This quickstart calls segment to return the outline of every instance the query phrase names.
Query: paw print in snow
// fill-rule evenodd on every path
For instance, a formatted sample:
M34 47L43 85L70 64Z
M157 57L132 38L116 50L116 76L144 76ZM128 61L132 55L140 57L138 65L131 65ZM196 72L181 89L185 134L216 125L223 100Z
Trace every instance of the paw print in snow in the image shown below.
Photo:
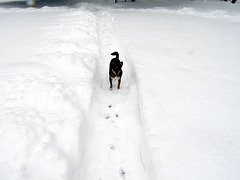
M113 146L109 147L112 149L110 150L115 150L115 147Z
M111 117L109 116L105 116L105 119L109 119Z
M126 179L126 171L124 171L121 167L120 172L120 176L124 179Z

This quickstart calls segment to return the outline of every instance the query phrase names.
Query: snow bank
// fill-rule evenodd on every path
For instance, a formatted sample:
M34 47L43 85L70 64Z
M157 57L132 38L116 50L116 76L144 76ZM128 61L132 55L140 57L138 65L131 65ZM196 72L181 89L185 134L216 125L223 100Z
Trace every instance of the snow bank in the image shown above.
M97 55L96 22L95 16L86 11L74 9L70 10L66 8L43 8L38 10L32 9L1 9L1 23L0 32L3 36L0 45L1 52L0 57L1 60L0 65L1 70L0 85L0 113L0 179L54 179L58 180L63 179L73 179L77 177L78 168L80 163L84 136L81 132L84 127L83 120L84 120L90 103L92 91L92 84L95 68L95 63Z
M153 158L155 171L158 179L239 179L240 154L239 131L239 93L240 87L238 83L239 71L239 52L237 48L239 44L239 21L232 21L232 18L212 18L211 14L203 14L196 9L192 15L189 10L173 11L169 9L139 10L133 8L129 10L124 9L112 10L111 12L126 40L127 52L134 65L139 88L139 95L141 99L141 107L147 140ZM239 19L238 14L234 19Z

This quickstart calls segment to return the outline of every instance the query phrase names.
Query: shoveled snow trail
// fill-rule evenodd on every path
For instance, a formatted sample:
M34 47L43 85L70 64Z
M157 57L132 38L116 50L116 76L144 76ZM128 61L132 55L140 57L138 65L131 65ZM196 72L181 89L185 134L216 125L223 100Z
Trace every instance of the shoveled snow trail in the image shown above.
M97 7L88 7L88 10L92 8L96 15L98 24L99 58L96 62L97 66L94 79L95 85L93 92L89 115L87 121L87 139L82 160L81 171L80 175L81 179L117 180L126 179L148 180L149 176L148 172L149 162L146 146L142 129L142 124L140 114L138 94L137 88L137 84L131 62L126 57L124 45L120 38L119 38L113 21L107 11L95 9ZM120 54L120 58L123 62L123 74L121 87L120 91L116 88L117 82L115 82L112 90L109 89L108 74L109 63L112 57L110 54L117 50Z

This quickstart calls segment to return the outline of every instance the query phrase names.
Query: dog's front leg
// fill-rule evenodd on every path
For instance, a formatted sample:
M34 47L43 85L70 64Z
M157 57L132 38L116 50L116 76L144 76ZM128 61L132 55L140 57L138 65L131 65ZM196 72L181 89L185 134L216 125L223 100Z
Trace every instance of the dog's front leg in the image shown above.
M120 89L121 78L119 78L118 83L118 89Z
M112 89L112 79L113 78L109 77L110 85L110 89Z

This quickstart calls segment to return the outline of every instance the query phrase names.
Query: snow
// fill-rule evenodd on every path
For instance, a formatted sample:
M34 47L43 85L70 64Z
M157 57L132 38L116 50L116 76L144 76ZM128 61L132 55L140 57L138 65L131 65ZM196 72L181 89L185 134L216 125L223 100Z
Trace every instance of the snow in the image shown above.
M9 180L78 180L124 180L173 180L224 179L238 180L240 176L240 124L239 120L240 114L240 87L239 83L240 53L238 49L240 41L240 4L238 0L234 5L229 2L217 1L190 1L184 0L168 1L164 0L152 1L138 0L140 1L114 4L110 2L76 2L69 6L47 6L36 8L20 8L11 4L0 7L0 32L1 36L0 47L0 179ZM112 57L110 53L118 51L123 62L123 73L121 89L117 89L117 81L114 82L113 90L109 90L108 73L109 63Z
M239 22L231 22L222 19L218 20L204 17L188 17L186 22L186 17L181 17L177 14L157 12L146 12L132 11L127 21L121 21L123 14L118 12L114 12L114 16L123 32L132 47L129 51L130 57L134 62L138 79L139 91L142 102L142 109L144 112L144 116L147 140L152 151L155 170L157 175L157 179L229 179L239 179L239 129L239 113L238 109L239 103L239 98L238 93L240 89L238 85L239 70L239 61L240 53L236 49L240 40L238 35L239 29ZM130 29L129 26L134 23L135 29ZM153 44L156 38L159 43ZM142 28L144 31L137 31ZM148 36L144 36L147 31ZM144 27L141 26L144 21Z

